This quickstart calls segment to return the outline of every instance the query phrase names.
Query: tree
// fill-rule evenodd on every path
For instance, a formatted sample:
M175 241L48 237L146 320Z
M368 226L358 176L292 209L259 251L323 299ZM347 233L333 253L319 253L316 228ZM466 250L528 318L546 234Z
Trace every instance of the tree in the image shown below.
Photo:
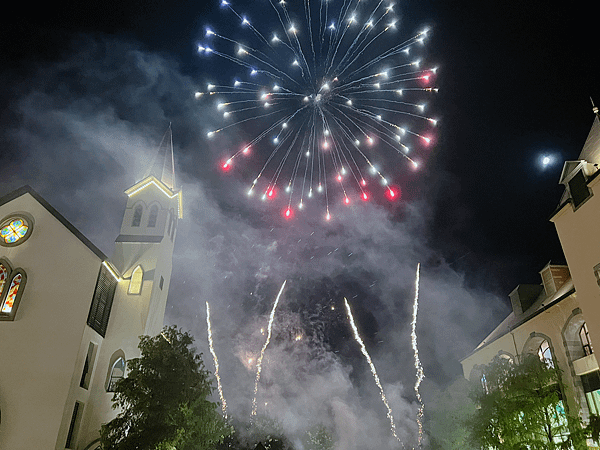
M461 377L442 389L430 383L424 384L427 388L425 393L426 415L425 429L429 439L429 449L434 450L469 450L475 448L469 442L469 421L475 412L475 404L470 397L471 387L469 381Z
M305 444L305 448L308 450L333 450L334 446L334 440L331 431L327 429L324 425L318 425L306 431Z
M566 416L561 393L563 389L559 370L549 361L541 361L537 355L526 355L519 365L505 358L497 357L483 369L482 377L473 390L473 397L478 407L471 420L471 438L476 445L484 448L514 450L528 449L533 450L548 450L578 447L582 444L579 432L571 433L570 427L577 432L580 428L579 419Z
M166 327L156 337L142 336L139 345L141 356L128 361L128 375L116 383L113 408L122 409L118 416L101 428L101 442L103 450L170 450L174 448L181 450L202 450L211 448L231 431L217 411L217 404L207 400L213 391L211 375L205 368L201 356L192 348L193 336L172 326Z

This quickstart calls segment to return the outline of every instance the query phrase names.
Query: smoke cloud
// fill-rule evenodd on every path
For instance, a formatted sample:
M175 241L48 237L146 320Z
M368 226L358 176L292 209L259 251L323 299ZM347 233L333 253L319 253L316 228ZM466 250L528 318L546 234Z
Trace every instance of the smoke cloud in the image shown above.
M351 304L359 328L375 364L396 419L398 434L408 446L415 445L417 435L416 414L419 406L412 391L415 373L410 334L415 269L422 262L419 316L417 326L420 356L429 382L444 384L461 373L458 359L469 352L493 322L507 312L505 303L488 293L465 288L464 276L452 270L434 249L428 247L432 205L414 194L412 202L402 202L393 209L372 203L334 208L334 222L327 224L310 211L287 223L276 208L244 196L245 189L237 174L220 174L216 169L226 143L205 140L206 130L211 128L212 113L194 99L198 81L167 56L146 51L135 43L81 35L60 61L36 66L23 80L8 72L3 79L13 92L1 120L3 193L28 183L109 256L126 201L123 191L141 178L150 165L164 131L172 122L178 183L184 191L184 219L179 223L166 320L192 332L208 368L213 369L206 336L205 300L210 303L215 350L219 356L223 386L229 413L243 421L250 416L256 357L264 341L269 312L282 281L288 280L274 322L273 339L266 352L258 395L259 415L276 418L289 438L298 443L306 429L321 423L333 431L339 449L396 448L376 385L349 329L343 306L344 296Z

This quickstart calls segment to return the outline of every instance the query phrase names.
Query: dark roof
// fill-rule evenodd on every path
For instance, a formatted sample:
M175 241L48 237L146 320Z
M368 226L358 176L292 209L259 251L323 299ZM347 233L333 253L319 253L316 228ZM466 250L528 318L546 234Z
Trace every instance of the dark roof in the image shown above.
M85 236L63 216L29 185L25 185L0 198L0 206L1 206L27 193L28 193L64 226L85 245L99 258L103 261L108 260L107 256L99 249Z

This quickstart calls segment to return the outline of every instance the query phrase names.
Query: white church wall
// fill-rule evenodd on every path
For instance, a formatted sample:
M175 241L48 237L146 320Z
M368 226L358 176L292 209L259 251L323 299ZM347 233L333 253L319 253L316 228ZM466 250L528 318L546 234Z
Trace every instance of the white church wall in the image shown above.
M28 276L14 321L0 321L0 407L2 418L0 425L0 449L19 450L65 448L64 443L57 440L74 374L80 371L78 355L101 261L95 254L29 194L25 194L0 206L0 219L19 210L33 216L34 224L31 237L22 244L14 247L0 247L0 254L14 266L23 268Z

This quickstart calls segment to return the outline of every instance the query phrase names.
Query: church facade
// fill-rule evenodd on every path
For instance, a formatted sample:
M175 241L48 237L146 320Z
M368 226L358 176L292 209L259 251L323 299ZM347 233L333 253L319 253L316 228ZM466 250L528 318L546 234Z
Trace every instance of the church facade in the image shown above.
M172 268L172 258L178 220L182 218L182 191L175 188L172 147L160 159L161 168L153 167L145 177L126 191L127 203L112 259L105 255L34 190L26 186L0 198L0 448L13 450L60 449L92 450L98 447L99 428L118 413L111 408L114 385L125 373L127 360L139 356L139 335L157 335L162 328Z
M549 264L540 271L541 283L537 285L519 285L510 295L513 311L467 356L461 361L465 377L475 382L483 381L484 374L481 368L497 356L518 362L524 354L536 354L542 359L561 369L564 388L562 395L564 407L570 413L586 420L591 412L600 416L600 370L595 352L600 348L600 239L598 233L600 218L600 120L598 109L594 107L595 119L578 160L565 162L559 182L565 187L564 194L550 220L555 224L566 259L567 265Z

